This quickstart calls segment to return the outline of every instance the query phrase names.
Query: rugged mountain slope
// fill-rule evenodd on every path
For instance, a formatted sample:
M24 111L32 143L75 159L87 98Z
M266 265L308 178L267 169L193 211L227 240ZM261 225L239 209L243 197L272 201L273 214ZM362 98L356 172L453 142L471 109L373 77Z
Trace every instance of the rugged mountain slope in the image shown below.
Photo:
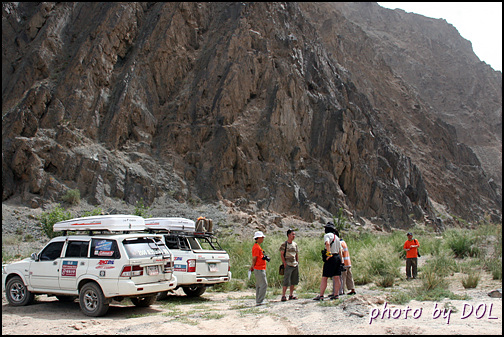
M256 3L3 3L2 33L2 163L3 201L18 196L35 206L60 197L67 189L78 188L89 201L99 205L106 198L119 198L128 202L176 199L180 202L226 200L256 203L259 208L277 213L293 214L311 222L329 216L342 207L354 215L397 227L409 226L413 220L437 219L432 201L447 208L447 212L473 221L488 213L501 217L501 187L491 184L476 155L458 140L452 127L436 117L420 91L381 54L369 52L381 46L379 37L371 36L341 8L328 4Z

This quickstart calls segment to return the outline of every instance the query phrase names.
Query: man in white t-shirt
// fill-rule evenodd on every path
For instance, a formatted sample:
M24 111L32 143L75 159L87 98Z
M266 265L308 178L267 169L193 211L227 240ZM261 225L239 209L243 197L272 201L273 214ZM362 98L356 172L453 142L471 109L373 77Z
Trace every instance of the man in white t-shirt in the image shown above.
M336 234L336 229L333 223L329 222L324 226L325 230L324 241L327 252L327 259L324 263L321 283L320 288L320 294L316 296L313 300L324 300L324 293L327 287L327 281L331 276L333 279L333 294L328 297L332 300L340 298L338 295L340 286L341 266L341 258L339 253L341 248L339 238Z

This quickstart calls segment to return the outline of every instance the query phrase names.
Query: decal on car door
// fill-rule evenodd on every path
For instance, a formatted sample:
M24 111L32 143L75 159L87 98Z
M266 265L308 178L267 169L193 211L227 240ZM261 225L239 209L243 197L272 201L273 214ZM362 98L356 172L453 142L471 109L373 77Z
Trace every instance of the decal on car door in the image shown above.
M77 261L63 261L61 276L77 277L76 276L76 271L78 263Z

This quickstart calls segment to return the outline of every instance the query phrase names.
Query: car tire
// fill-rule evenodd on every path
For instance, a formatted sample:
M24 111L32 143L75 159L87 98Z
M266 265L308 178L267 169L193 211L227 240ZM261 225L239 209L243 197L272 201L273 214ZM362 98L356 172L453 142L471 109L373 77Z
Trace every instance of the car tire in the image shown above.
M6 297L9 303L14 306L24 306L29 304L33 302L34 298L34 294L29 291L23 281L19 276L14 276L7 282L6 287Z
M131 297L130 299L133 304L138 307L148 307L153 304L156 300L157 294L155 295L140 297Z
M157 299L158 301L167 299L168 297L168 295L169 291L162 291L164 292L159 292L157 295Z
M189 286L185 287L182 287L183 290L185 294L189 297L198 297L202 295L206 290L206 287L202 286Z
M79 301L80 307L83 313L88 316L97 317L105 315L108 310L109 306L109 302L104 296L102 291L99 285L93 282L85 284L81 289L79 295Z

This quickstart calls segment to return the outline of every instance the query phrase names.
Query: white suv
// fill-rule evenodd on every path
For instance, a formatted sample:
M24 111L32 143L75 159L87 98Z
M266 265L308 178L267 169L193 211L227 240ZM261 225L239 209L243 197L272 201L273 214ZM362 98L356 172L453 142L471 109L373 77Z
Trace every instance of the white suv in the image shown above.
M142 307L149 306L155 301L158 292L163 292L174 289L177 285L177 280L173 273L173 256L162 240L162 236L145 233L127 233L145 230L144 218L131 215L107 215L79 218L61 222L54 225L54 231L64 231L63 236L53 238L38 254L33 253L31 257L21 261L2 266L2 284L5 288L8 302L15 306L23 306L32 302L35 294L55 295L60 301L72 301L78 296L81 309L87 316L103 316L107 311L111 300L121 300L125 297L130 297L134 305ZM88 235L67 235L66 231L89 231Z
M159 234L163 234L166 245L171 250L174 255L174 272L177 277L177 288L181 287L186 295L192 297L196 297L201 295L206 291L206 287L230 281L232 275L230 269L230 258L227 252L222 249L212 231L213 225L212 220L204 218L200 218L196 223L192 220L183 218L168 217L164 218L152 218L144 220L146 227L152 232ZM166 297L166 292L160 294L160 299Z

